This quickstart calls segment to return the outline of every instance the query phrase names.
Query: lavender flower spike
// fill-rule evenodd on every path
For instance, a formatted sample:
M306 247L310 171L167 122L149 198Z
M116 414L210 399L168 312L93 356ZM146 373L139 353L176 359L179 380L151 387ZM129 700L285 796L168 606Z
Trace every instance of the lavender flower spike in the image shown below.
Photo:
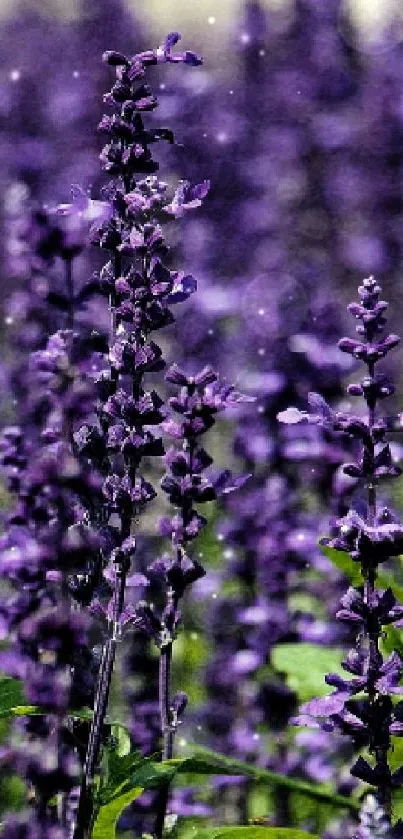
M348 392L365 400L367 412L366 418L333 412L318 395L310 398L310 421L334 430L347 432L358 442L359 454L357 462L344 464L344 472L358 480L366 491L366 512L362 514L351 508L336 524L332 536L323 540L324 544L349 554L360 567L363 585L348 590L342 599L338 617L358 632L357 646L350 650L342 665L348 678L329 673L325 681L336 689L331 695L311 701L301 708L300 724L317 724L327 730L335 729L351 736L359 746L366 745L373 759L370 763L360 755L351 770L351 774L374 787L377 801L389 814L393 788L401 784L402 770L392 772L389 759L392 735L403 736L403 702L393 703L392 697L403 693L403 688L400 684L403 672L403 662L396 652L385 658L380 645L384 627L402 619L403 608L397 601L391 589L382 590L377 587L378 565L401 552L403 545L403 526L387 507L379 507L378 486L385 478L396 478L401 472L394 462L386 436L391 421L378 412L378 403L393 392L393 386L377 368L377 363L400 341L396 335L382 336L386 322L385 313L388 304L380 298L381 290L373 277L368 277L359 288L359 302L350 304L348 309L358 322L357 330L360 340L344 338L339 342L339 348L361 360L368 368L360 382L349 385ZM307 417L302 411L298 418L294 410L279 417L284 421L306 421Z
M110 214L101 205L101 216L91 233L92 243L110 253L110 259L86 291L107 296L110 310L110 328L108 340L100 343L103 359L98 362L96 420L81 427L74 437L78 452L102 475L103 504L97 509L89 508L87 514L102 533L102 556L106 583L113 579L111 600L104 608L108 618L108 637L103 647L96 691L95 708L85 761L75 835L75 839L85 839L90 834L93 815L92 791L102 742L102 735L118 639L125 619L125 594L131 562L136 550L133 528L135 520L157 494L141 471L143 459L161 456L164 452L161 437L154 430L164 419L163 401L154 390L145 390L144 377L160 372L165 366L160 347L150 338L152 333L173 322L170 306L185 300L196 290L196 280L191 276L168 268L164 261L170 250L163 236L162 224L181 212L172 211L181 204L177 192L170 201L166 185L155 176L160 164L152 157L151 146L162 140L174 143L173 133L165 128L146 128L142 116L158 107L151 88L143 82L148 65L164 63L200 64L201 60L193 52L173 53L172 48L180 38L176 33L167 37L161 47L129 58L118 52L105 52L103 59L116 69L116 81L103 101L115 109L114 115L104 115L98 127L108 138L100 156L104 170L114 178L103 191L110 202ZM198 207L209 186L205 183L193 189L183 187L182 206ZM95 204L78 194L82 212L92 212ZM67 207L67 217L74 221L76 209Z
M167 372L165 378L178 389L178 393L169 399L169 406L178 416L178 420L170 416L163 424L164 431L179 445L170 447L165 457L166 472L160 484L174 509L174 514L162 519L160 523L161 534L171 540L171 554L156 560L149 569L150 576L163 591L163 605L159 612L146 603L138 607L134 622L136 627L152 638L160 651L159 682L160 717L163 740L162 759L167 760L173 757L175 735L187 703L187 696L182 691L171 697L171 671L173 646L181 620L179 604L189 586L205 575L205 571L199 562L188 555L188 547L196 538L207 521L197 510L198 505L213 500L236 489L246 481L246 476L234 479L228 469L215 475L211 473L212 459L199 442L201 436L214 426L217 414L223 411L229 404L248 400L230 386L222 383L211 367L207 366L194 376L189 376L175 364ZM158 838L162 836L167 805L169 786L161 790L155 831Z

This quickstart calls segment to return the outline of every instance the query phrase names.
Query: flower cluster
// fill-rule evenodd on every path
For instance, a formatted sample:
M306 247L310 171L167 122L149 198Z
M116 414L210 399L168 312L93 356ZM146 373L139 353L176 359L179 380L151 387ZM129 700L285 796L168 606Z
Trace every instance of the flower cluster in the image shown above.
M104 61L116 69L116 81L104 100L116 113L102 117L99 130L109 138L101 153L102 168L113 177L103 191L112 211L91 229L91 242L110 253L110 258L88 287L88 294L103 294L108 300L110 316L109 336L105 342L100 341L93 379L97 395L94 421L82 425L74 435L74 444L81 457L102 476L102 505L87 507L88 518L96 524L100 532L103 578L112 592L109 604L103 604L102 590L96 594L105 608L108 624L108 637L104 644L98 679L97 710L90 732L77 823L77 838L91 815L89 798L97 765L117 641L125 619L124 602L130 566L137 547L133 524L157 494L144 472L144 461L161 456L164 450L159 429L165 417L164 400L154 391L146 388L145 377L160 372L165 366L160 346L152 339L151 334L173 322L171 306L187 299L197 288L193 276L168 268L169 248L163 234L162 224L200 205L208 190L208 182L193 187L183 182L169 198L166 184L157 179L158 162L152 157L151 146L161 140L175 142L169 129L146 128L143 117L159 104L144 79L148 66L164 63L181 63L196 67L201 61L193 52L173 53L173 48L180 36L173 32L159 48L128 58L120 53L111 51L104 53ZM136 583L143 585L142 575L134 575Z
M361 382L348 386L349 393L355 396L364 396L368 416L343 414L332 411L322 398L315 394L310 399L311 413L289 409L278 417L285 422L311 422L347 432L357 441L360 450L357 463L344 465L344 471L358 479L366 489L365 510L359 514L353 507L336 522L332 536L323 543L334 549L348 553L355 562L359 563L363 584L357 588L350 587L342 599L338 618L358 630L358 645L349 652L342 666L351 678L343 678L336 674L327 675L326 682L337 690L321 699L314 699L301 709L300 722L312 724L312 718L319 718L319 724L327 730L335 729L352 736L357 745L366 745L373 756L373 764L360 755L351 771L354 776L374 786L379 802L389 808L392 788L401 783L401 771L392 772L388 758L392 736L401 736L403 732L402 719L403 703L394 704L392 699L403 692L400 682L403 671L403 663L396 651L385 657L380 644L386 627L397 623L403 618L403 610L391 589L384 590L377 587L378 565L401 552L403 528L388 507L379 508L377 486L386 477L395 477L401 472L394 463L386 435L388 423L377 411L379 401L393 393L393 386L377 369L376 364L400 341L396 335L381 337L386 323L385 314L387 303L380 298L381 289L373 277L368 277L359 288L359 303L352 303L348 309L358 321L357 330L360 340L344 338L339 342L339 348L363 361L368 369Z
M176 830L176 818L191 815L247 824L264 807L268 824L321 832L326 820L326 839L354 834L350 823L327 825L328 810L309 811L309 789L325 782L357 811L354 790L369 782L376 794L364 798L355 839L398 838L402 825L391 828L395 791L403 781L394 737L403 735L403 662L395 644L403 613L392 573L403 550L403 526L377 486L401 473L388 434L403 430L401 416L382 416L381 400L393 395L394 334L383 337L386 306L374 279L365 280L350 311L358 322L357 337L332 346L339 329L329 297L357 271L388 272L396 289L402 234L399 188L403 126L399 103L403 53L392 31L383 38L382 49L363 53L364 42L350 31L342 0L302 0L266 10L260 0L244 3L236 45L227 46L232 68L236 51L242 66L232 76L184 72L182 88L171 85L170 64L196 67L202 63L196 52L177 50L179 33L171 33L156 49L135 53L137 32L118 0L82 1L77 19L47 34L39 15L23 11L17 25L2 22L6 69L2 81L1 179L6 192L6 268L16 288L4 320L12 339L11 397L1 410L16 423L2 432L0 459L9 492L16 499L0 539L0 639L11 642L0 654L1 669L22 681L26 699L38 712L14 724L4 762L27 781L30 813L7 817L2 828L9 839L90 839L105 780L138 749L152 766L160 746L166 760L193 738L232 757L305 781L303 800L284 782L263 800L246 778L221 776L200 801L195 787L149 789L127 809L117 828L138 835ZM344 647L343 670L325 677L331 694L303 705L298 721L315 729L290 733L305 647L333 647L335 661ZM223 409L245 400L214 373L218 356L222 375L258 397L252 406L235 405L236 434L221 462L252 474L246 486L226 469L218 474L202 442ZM131 754L122 759L105 722L113 670L124 671L115 691L126 700ZM91 65L104 26L122 51L106 51L103 61L117 74L104 100L108 113L97 114L100 74ZM93 117L106 141L100 159L108 182L100 192L88 129ZM360 361L367 371L347 392L366 407L351 413L342 397L341 376ZM66 182L80 182L69 204L30 210L27 197L58 203ZM174 169L191 178L196 164L200 183L171 186ZM180 219L185 234L169 248L166 233ZM195 214L210 189L207 175L220 182L204 212ZM227 446L229 424L214 429L218 446ZM186 146L177 143L168 125L174 114ZM330 509L333 516L329 537L316 544ZM154 149L170 162L161 180ZM209 503L219 500L219 508L208 528ZM204 687L188 682L203 670ZM354 581L347 592L342 566ZM193 268L203 280L197 296ZM182 272L172 259L180 247ZM72 710L89 707L88 720Z
M82 422L88 407L89 392L71 364L73 337L70 331L59 331L50 337L45 348L30 355L30 400L26 405L27 422L22 430L16 427L5 429L2 446L2 465L9 479L9 488L16 496L16 505L8 519L6 533L1 537L0 564L2 576L9 580L15 590L1 605L2 620L14 647L2 654L2 667L8 674L22 678L27 702L40 708L45 716L31 718L25 725L25 743L15 750L14 765L34 790L36 815L26 826L27 836L42 835L51 838L54 822L54 797L68 795L78 781L80 768L76 751L72 746L70 731L64 720L69 709L82 707L93 699L90 673L82 680L82 664L88 648L86 615L71 611L68 594L70 577L79 573L85 560L94 561L99 549L95 532L81 520L81 508L88 498L99 497L99 482L71 450L71 437L75 424ZM61 836L66 836L67 824L63 820Z
M172 446L165 455L166 472L161 482L161 486L174 510L174 515L164 517L160 523L161 536L171 539L172 552L154 561L148 570L148 576L162 593L162 603L159 610L147 603L139 604L135 613L134 626L152 639L160 650L159 695L161 726L163 737L163 759L173 757L174 738L187 702L187 696L182 690L171 697L171 671L173 646L181 620L180 603L190 585L203 577L206 572L196 558L189 556L188 547L197 537L207 521L197 510L199 504L216 500L222 495L234 491L246 481L245 477L234 478L229 470L223 470L216 474L210 472L213 460L198 440L214 426L217 415L230 405L247 399L232 387L220 382L218 376L211 367L206 367L194 376L189 376L175 364L167 371L165 378L178 389L177 394L169 399L169 406L179 417L170 416L163 424L164 431L182 447ZM160 835L164 821L167 802L166 794L160 805L156 831Z

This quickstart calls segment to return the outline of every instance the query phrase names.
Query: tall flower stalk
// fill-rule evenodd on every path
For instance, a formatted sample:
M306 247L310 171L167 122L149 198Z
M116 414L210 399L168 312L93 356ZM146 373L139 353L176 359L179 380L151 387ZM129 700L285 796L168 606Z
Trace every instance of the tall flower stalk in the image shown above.
M167 470L160 484L174 508L174 515L164 517L160 523L161 534L171 540L172 552L155 561L149 569L150 578L158 583L163 593L162 606L159 611L147 604L139 606L136 612L135 625L153 639L159 649L159 702L161 729L163 742L162 755L163 761L173 757L175 735L187 702L187 695L182 691L172 696L172 658L173 646L181 620L180 603L189 586L205 575L205 571L200 563L188 555L188 548L207 522L199 513L195 505L215 500L223 493L233 492L245 481L243 477L234 480L229 469L214 475L210 470L213 460L200 443L200 439L215 423L216 415L232 403L237 403L246 399L232 387L219 382L218 376L209 365L194 376L189 376L174 364L166 373L166 380L178 388L178 394L169 399L170 408L179 415L178 419L171 417L164 422L164 431L181 446L171 446L165 458ZM156 836L162 836L170 787L166 786L159 797Z
M164 128L146 128L143 119L145 113L153 111L159 105L149 86L143 82L147 68L164 63L181 63L196 67L203 62L194 52L173 53L173 48L181 36L173 32L158 49L140 53L131 58L112 51L105 53L104 60L116 69L116 82L104 99L116 112L103 117L98 129L109 137L101 155L104 170L114 177L105 190L111 205L111 217L93 229L92 242L111 254L94 285L109 299L110 331L96 383L97 393L96 422L82 427L74 438L80 453L101 473L103 480L103 507L90 512L102 536L102 564L112 578L112 595L108 608L108 637L103 646L96 690L94 710L84 767L75 835L75 839L89 836L94 812L92 797L118 639L120 635L128 575L136 547L133 525L137 517L155 497L155 490L141 472L143 459L162 455L164 451L160 435L149 428L159 426L164 418L163 402L156 392L145 389L144 377L164 369L161 349L150 337L151 333L173 322L170 306L186 299L196 288L194 277L167 268L166 259L169 252L160 224L182 214L182 208L197 208L209 190L207 182L193 188L183 182L169 200L166 185L155 176L160 164L152 158L151 145L162 139L174 143L173 132Z
M359 301L349 304L349 311L358 321L358 339L342 338L338 347L366 365L366 372L360 382L348 385L348 393L365 400L366 415L352 415L332 411L323 398L317 394L310 394L310 414L291 407L278 416L282 421L291 423L304 421L351 434L359 449L358 461L344 465L344 472L358 480L366 490L363 509L350 508L345 516L338 520L331 536L322 541L328 547L348 553L361 570L362 586L350 587L343 597L337 617L358 630L357 644L348 654L342 666L353 677L349 679L330 673L325 681L337 690L322 699L314 699L302 707L299 722L339 731L352 737L357 745L367 747L372 758L371 763L360 754L351 770L352 775L374 786L377 802L390 812L393 787L401 783L401 770L393 772L390 765L391 736L403 736L403 702L393 703L393 697L403 693L400 682L403 671L403 663L396 651L386 658L382 649L381 640L387 626L397 623L403 616L403 610L391 589L381 590L378 581L379 565L402 552L403 544L403 527L388 507L380 506L377 487L383 479L397 477L401 471L393 460L386 432L399 429L398 418L381 416L379 402L394 393L394 385L378 368L378 364L399 342L398 336L391 334L381 337L386 323L385 312L388 304L380 298L381 288L373 277L368 277L359 288Z

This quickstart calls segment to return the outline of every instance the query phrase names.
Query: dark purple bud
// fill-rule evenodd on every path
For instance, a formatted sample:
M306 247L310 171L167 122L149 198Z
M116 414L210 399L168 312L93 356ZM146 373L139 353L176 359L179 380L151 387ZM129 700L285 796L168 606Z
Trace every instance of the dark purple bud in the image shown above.
M120 66L129 65L129 61L122 53L114 51L105 51L103 54L102 59L104 62L112 66Z
M181 39L181 34L178 32L172 32L167 35L163 42L162 47L163 51L168 51L172 49L172 47L176 45Z
M171 290L166 296L166 302L172 304L182 302L186 300L192 294L197 290L197 282L192 275L187 275L177 272L172 272L177 275L174 278Z
M182 386L186 386L188 383L188 378L184 372L180 370L180 369L176 363L169 367L165 374L165 379L170 382L177 385Z

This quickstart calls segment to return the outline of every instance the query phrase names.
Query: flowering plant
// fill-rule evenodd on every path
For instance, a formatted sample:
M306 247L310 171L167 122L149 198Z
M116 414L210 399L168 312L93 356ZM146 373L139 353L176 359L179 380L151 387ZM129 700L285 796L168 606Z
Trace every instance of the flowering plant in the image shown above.
M338 0L323 4L297 0L294 15L264 10L256 0L247 4L238 51L243 71L228 91L228 78L212 79L204 69L171 84L177 65L199 69L203 62L196 52L178 50L179 33L171 32L156 49L128 53L121 25L122 51L105 51L106 72L115 74L98 127L105 140L100 156L103 186L72 186L72 201L60 203L59 180L87 181L91 167L79 139L85 114L56 68L45 93L65 112L66 148L73 150L67 170L62 152L58 174L50 161L46 186L42 177L49 126L41 119L45 143L14 171L30 185L17 182L6 189L6 266L15 286L4 318L11 348L1 373L5 393L0 458L4 483L3 529L0 538L0 679L1 837L15 839L117 839L124 835L179 839L274 839L398 839L402 838L403 616L400 555L403 551L403 527L399 518L399 475L401 413L380 410L398 382L396 334L384 334L387 305L373 276L364 280L349 310L356 320L358 337L333 342L340 328L330 269L343 279L372 260L380 273L399 252L399 207L394 184L399 164L399 108L394 106L399 61L370 57L365 66L355 46L347 45ZM358 132L356 110L374 93L371 141ZM13 90L29 91L23 73L13 70L8 78ZM180 146L164 120L176 118L188 143ZM366 372L343 391L342 378L363 362ZM375 160L374 187L362 175ZM95 79L81 81L92 103ZM377 62L382 96L371 75ZM349 398L361 398L361 409L351 411ZM356 153L352 138L359 136L364 153ZM72 134L70 109L80 116ZM112 20L120 0L105 10Z

